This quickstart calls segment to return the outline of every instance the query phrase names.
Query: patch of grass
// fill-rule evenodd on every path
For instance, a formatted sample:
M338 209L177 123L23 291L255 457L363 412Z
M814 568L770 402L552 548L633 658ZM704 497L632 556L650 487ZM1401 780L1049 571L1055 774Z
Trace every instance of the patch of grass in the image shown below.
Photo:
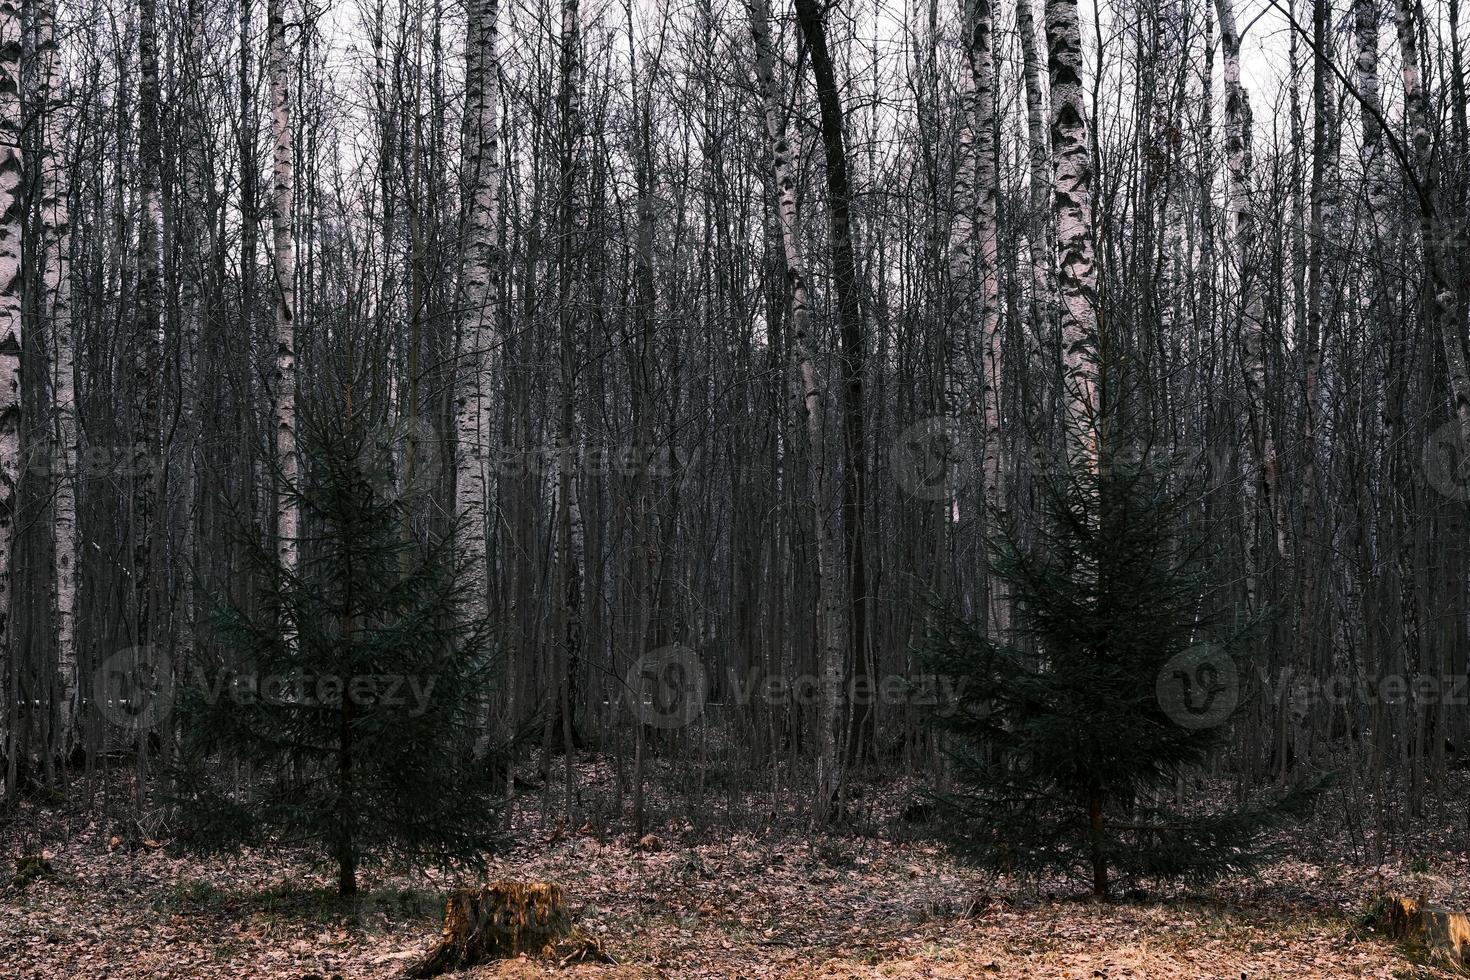
M290 882L282 882L247 897L244 904L257 914L298 923L307 922L322 926L354 927L370 931L392 922L437 918L443 911L444 896L439 892L416 888L398 887L365 892L349 897L341 897L331 888L303 888Z
M211 957L216 962L227 962L246 949L246 944L231 938L222 938L215 941L211 946Z
M1386 928L1390 904L1387 898L1380 896L1357 918L1356 924L1360 929L1375 930Z
M208 881L201 879L184 879L174 883L172 887L154 896L150 906L157 911L181 911L186 909L194 911L220 911L226 909L236 902L237 898Z
M16 860L16 871L12 877L11 884L17 891L24 890L35 881L43 877L49 876L54 873L50 862L40 855L25 855Z
M830 868L841 869L852 867L854 863L854 858L851 852L835 841L827 840L821 840L815 845L813 853L818 861Z
M69 801L67 794L58 786L47 786L33 794L32 799L40 808L55 809L65 807Z
M206 880L190 879L179 882L153 899L152 906L156 911L184 911L215 913L245 919L256 917L287 924L307 923L320 927L358 928L371 933L388 924L437 918L442 912L444 899L441 893L420 888L392 887L343 898L333 888L303 886L294 882L280 881L259 890L224 889Z
M404 887L385 889L367 894L364 899L391 919L402 920L437 917L442 914L445 900L443 894L425 889Z

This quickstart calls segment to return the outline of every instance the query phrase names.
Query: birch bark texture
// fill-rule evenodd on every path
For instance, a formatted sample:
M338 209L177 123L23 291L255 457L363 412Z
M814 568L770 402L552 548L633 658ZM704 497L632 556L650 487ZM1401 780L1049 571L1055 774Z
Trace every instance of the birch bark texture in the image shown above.
M0 661L11 663L10 623L13 589L16 493L21 467L21 420L22 254L23 203L21 137L21 69L22 29L21 12L15 0L0 0L0 655ZM5 713L14 727L13 709Z
M997 132L992 8L989 0L966 0L962 27L963 61L959 102L960 121L950 245L950 273L955 293L950 356L956 377L951 403L960 413L962 431L966 416L979 418L982 439L981 466L983 495L978 524L992 540L1006 507L1002 409L1002 342L999 277ZM985 586L991 624L1004 629L1009 619L1003 582L987 574Z
M277 558L280 568L293 574L298 566L299 509L293 492L299 477L299 458L296 434L296 359L295 336L296 308L296 246L294 230L294 137L291 112L290 62L283 0L267 0L267 32L271 127L273 140L272 185L273 266L275 285L274 341L275 351L271 388L278 483L276 489Z
M866 461L864 410L865 354L853 227L850 205L851 189L843 109L826 26L827 9L816 0L794 0L795 11L813 73L823 148L833 285L839 341L839 365L842 383L843 477L842 520L847 563L847 589L851 619L851 652L860 664L866 660L865 469ZM845 765L834 732L844 707L844 685L849 667L846 650L840 659L829 659L820 664L819 749L816 818L820 824L835 816L843 804Z
M1445 361L1450 396L1458 426L1461 453L1470 448L1470 375L1454 288L1446 274L1446 268L1452 268L1451 245L1438 199L1438 176L1428 109L1428 93L1420 62L1415 4L1412 0L1396 0L1395 15L1404 93L1405 121L1420 186L1422 243L1428 305L1438 325Z
M159 62L160 33L156 0L141 0L138 6L139 114L139 149L142 174L141 219L138 234L138 281L131 363L134 402L131 535L134 638L141 646L154 639L154 614L158 598L161 516L158 496L161 455L160 397L161 393L164 291L163 112Z
M1031 0L1016 0L1016 25L1022 57L1022 75L1026 109L1027 150L1030 210L1027 223L1031 269L1031 329L1028 338L1028 356L1039 361L1041 351L1056 353L1057 301L1055 226L1051 219L1053 188L1041 73L1041 61L1037 48L1035 19Z
M1092 175L1082 75L1082 42L1077 0L1046 0L1046 28L1051 104L1051 136L1057 236L1063 383L1069 464L1096 471L1099 463L1100 436L1098 427L1103 406L1100 400L1100 344L1093 230Z
M1248 525L1254 528L1258 517L1267 523L1270 543L1278 560L1286 551L1284 523L1279 506L1279 464L1266 402L1266 365L1262 294L1253 281L1256 241L1251 199L1249 155L1250 106L1240 75L1240 40L1231 0L1215 0L1220 26L1225 90L1227 235L1234 268L1235 304L1238 308L1241 364L1244 377L1255 456L1259 471L1251 485L1259 489L1259 499L1253 503L1247 498ZM1255 565L1257 572L1265 565L1264 556L1256 554ZM1253 530L1249 539L1253 554L1257 546L1257 533Z
M747 7L755 54L755 69L766 137L769 142L778 200L777 205L786 276L791 302L791 350L796 376L794 381L806 427L813 514L817 539L817 586L819 609L820 670L825 684L833 669L845 661L848 637L842 569L842 514L834 507L827 448L827 389L812 352L810 299L801 241L797 194L796 138L786 132L781 123L768 0L748 0ZM838 763L835 702L824 688L821 715L822 730L818 751L825 778L820 781L819 794L829 794L835 785L831 773Z
M55 749L59 757L68 755L74 738L79 683L75 616L77 593L78 524L77 519L77 463L80 453L76 407L75 348L71 312L70 228L69 189L62 144L67 127L62 110L66 98L62 86L60 49L55 36L55 0L45 0L37 7L37 53L43 64L40 98L45 124L40 143L44 157L41 163L42 274L44 314L49 333L53 424L51 461L53 465L53 571L52 600L54 609L58 680Z
M469 174L462 300L461 352L456 389L456 509L459 559L468 571L465 616L482 620L488 613L487 522L488 480L486 469L492 376L491 359L499 344L497 311L500 277L500 176L498 24L498 0L471 0L469 7L469 34L466 52Z
M1003 423L1004 391L1003 336L1000 303L1000 285L998 132L993 8L990 0L969 0L971 27L968 59L975 97L977 163L975 176L976 226L979 258L982 379L982 407L984 444L981 469L986 501L983 523L989 540L997 540L1002 532L1007 505L1005 438ZM990 624L1001 632L1009 628L1009 599L1005 583L998 577L986 576Z

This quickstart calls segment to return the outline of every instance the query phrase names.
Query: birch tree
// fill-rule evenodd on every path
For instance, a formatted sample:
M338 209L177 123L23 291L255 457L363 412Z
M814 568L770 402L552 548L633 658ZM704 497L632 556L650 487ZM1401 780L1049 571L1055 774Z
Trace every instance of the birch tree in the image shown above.
M131 513L129 524L132 548L133 640L142 647L154 641L158 565L161 554L157 545L161 528L158 495L161 427L160 420L164 286L163 253L164 245L162 112L158 49L160 39L156 0L141 0L139 5L138 38L139 89L138 110L139 163L142 173L138 257L137 299L132 340L131 365L134 404Z
M1051 139L1055 193L1064 391L1070 462L1095 470L1099 462L1100 438L1098 427L1101 412L1097 283L1092 228L1092 172L1082 80L1082 40L1076 0L1046 0L1046 32L1048 45L1051 106Z
M16 493L21 471L21 420L22 254L23 206L21 136L21 67L22 29L21 14L15 0L0 0L0 649L12 679L16 667L10 622L13 600ZM14 789L17 758L18 703L11 688L7 699L8 745L7 789Z
M810 299L798 212L796 138L782 126L767 0L748 0L747 10L754 47L756 77L765 136L769 146L778 198L776 203L790 304L791 353L796 373L793 385L805 422L814 524L817 538L817 588L819 608L819 662L825 685L845 659L849 642L842 574L842 513L834 508L827 442L827 388L812 351ZM836 699L830 688L824 689L820 719L819 750L825 781L819 780L817 801L820 812L836 786L831 773L838 763Z
M277 556L281 567L289 572L296 570L298 559L299 511L292 495L300 471L296 437L296 362L295 339L296 303L296 246L294 234L294 154L291 106L290 65L283 0L267 0L267 33L271 123L273 144L272 196L273 266L275 283L274 364L271 387L274 423L274 443L279 482L276 489Z
M554 554L556 602L553 608L553 647L551 654L554 710L548 712L543 749L548 760L554 736L560 735L565 753L563 773L564 811L570 819L575 798L572 752L575 739L572 688L582 649L583 566L577 547L581 529L580 487L581 459L576 437L577 332L582 294L581 269L584 221L581 205L581 173L583 148L582 87L583 81L581 15L580 0L561 0L557 113L559 125L557 227L558 234L557 275L559 417L557 421ZM553 732L552 721L559 721L560 732Z
M1256 240L1250 188L1249 149L1250 106L1240 75L1240 41L1231 0L1215 0L1222 42L1225 95L1228 246L1234 268L1234 289L1240 329L1240 353L1258 473L1252 483L1259 488L1259 499L1251 509L1248 526L1255 529L1257 519L1265 525L1260 531L1278 559L1285 553L1284 530L1280 515L1279 490L1279 465L1266 398L1266 355L1261 293L1254 278ZM1259 554L1255 531L1248 541L1257 563L1257 574L1264 565L1265 556Z
M486 450L489 444L490 358L499 345L497 307L500 283L500 253L498 241L500 214L499 67L497 50L498 0L475 0L470 4L469 33L466 47L467 111L469 140L467 222L462 291L461 357L457 377L456 408L456 490L460 560L468 566L468 595L464 611L469 618L483 619L488 613L488 569L486 565L487 499Z
M1425 302L1432 311L1439 330L1453 412L1459 424L1460 447L1470 447L1470 369L1467 365L1463 328L1456 305L1455 289L1449 278L1447 254L1450 239L1439 199L1438 176L1429 115L1427 87L1421 70L1418 36L1419 27L1413 0L1397 0L1395 9L1396 29L1401 62L1406 127L1417 191L1420 199L1423 260L1426 273Z
M851 186L844 117L823 9L816 0L795 0L797 19L807 50L814 76L824 154L833 284L840 350L839 365L842 376L844 469L843 512L848 577L847 587L851 613L851 653L861 664L866 656L866 624L865 483L866 451L864 408L866 360L851 210ZM820 665L821 687L819 721L822 727L817 784L817 820L822 823L832 817L843 804L845 770L834 732L840 721L848 663L828 659Z
M1026 110L1026 147L1029 188L1027 244L1030 258L1031 324L1030 345L1055 355L1057 318L1057 280L1055 223L1052 219L1053 186L1050 155L1045 124L1044 97L1041 79L1041 61L1038 55L1032 0L1016 0L1016 25L1022 56L1022 76Z
M972 20L968 58L975 96L977 163L975 190L978 249L980 264L980 318L983 368L982 398L984 435L982 477L987 499L987 519L983 523L989 538L997 540L1002 531L1007 505L1007 488L1005 482L1005 433L1002 426L1003 392L1002 322L1000 304L1000 277L999 220L997 210L999 183L999 159L993 13L990 0L970 0ZM994 578L987 583L990 619L995 628L1003 632L1009 627L1009 602L1004 582Z
M197 472L199 456L199 402L200 343L205 331L206 293L210 265L217 253L212 224L207 216L212 178L205 155L208 138L206 83L206 28L204 0L184 0L184 61L188 78L184 94L185 135L182 143L183 199L177 209L179 234L184 244L182 267L178 273L179 325L176 377L178 421L175 431L183 450L170 456L180 459L176 480L180 528L177 556L186 569L175 581L191 582L199 565L197 546ZM187 652L195 647L199 601L194 586L184 587L179 618L179 645Z
M959 102L959 147L956 158L953 212L950 237L950 273L956 294L950 358L957 390L950 400L963 414L978 419L982 437L982 501L976 525L988 539L995 539L1002 523L991 519L1006 512L1001 386L1002 356L999 297L997 129L992 15L989 0L966 0L964 5L963 56ZM986 575L987 616L996 628L1004 630L1009 622L1003 583Z
M55 3L47 0L37 7L37 52L42 64L42 86L39 97L44 113L41 217L43 238L41 259L46 323L49 330L53 426L51 458L55 483L53 494L53 598L59 687L53 744L57 756L66 757L75 736L74 724L78 695L78 668L75 615L77 596L77 567L79 535L77 516L77 462L79 455L75 376L75 343L71 314L70 225L69 179L63 152L67 125L60 108L64 103L60 51L55 32Z

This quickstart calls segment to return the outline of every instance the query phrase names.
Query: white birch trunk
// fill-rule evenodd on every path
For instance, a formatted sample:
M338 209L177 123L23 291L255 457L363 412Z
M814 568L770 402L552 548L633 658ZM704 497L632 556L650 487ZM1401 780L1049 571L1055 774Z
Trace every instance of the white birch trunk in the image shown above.
M1431 130L1427 106L1427 94L1421 71L1413 0L1397 0L1395 8L1397 35L1401 59L1406 123L1415 162L1420 173L1421 193L1428 203L1421 207L1424 261L1428 278L1427 289L1431 310L1439 327L1452 403L1457 420L1462 453L1470 444L1470 372L1455 302L1455 289L1445 277L1445 268L1454 266L1441 256L1449 238L1444 220L1438 212L1436 163L1433 158Z
M783 249L791 298L791 344L808 435L810 469L818 550L818 581L820 648L819 672L825 685L820 708L819 787L840 785L835 775L840 764L836 739L838 701L827 688L844 663L847 640L842 552L842 517L833 503L831 476L827 464L827 422L826 389L811 350L810 327L811 315L805 265L800 249L801 235L797 206L795 142L781 128L767 0L747 0L755 54L756 79L762 102L766 134L772 150ZM818 809L827 808L824 799Z
M1091 169L1082 78L1081 32L1076 0L1046 0L1046 21L1051 91L1051 128L1059 261L1058 266L1063 364L1063 381L1070 463L1096 471L1099 461L1099 336L1094 249L1092 230Z
M1370 225L1372 238L1376 242L1384 232L1383 224L1391 214L1388 197L1387 158L1383 142L1382 115L1378 61L1380 18L1377 0L1354 0L1354 30L1357 54L1355 61L1356 98L1361 107L1362 140L1360 150L1360 160L1368 205L1366 217ZM1363 305L1370 305L1379 290L1368 286L1362 290Z
M274 279L276 287L275 320L275 368L272 379L275 449L280 481L276 489L277 553L279 567L294 573L298 563L299 509L291 494L299 474L295 403L296 377L294 330L296 315L295 276L293 132L291 122L290 66L282 0L269 0L267 7L271 128L274 144L272 190Z
M1053 187L1049 150L1044 120L1040 62L1036 42L1036 28L1031 0L1016 0L1016 24L1021 46L1027 121L1030 213L1028 229L1033 318L1028 344L1028 358L1038 364L1044 350L1054 358L1056 350L1057 303L1055 227L1050 218Z
M980 318L983 366L982 408L985 440L981 471L988 502L984 524L989 542L999 539L1008 507L1004 452L1002 327L1000 313L999 233L997 204L999 183L996 111L996 76L993 51L994 26L991 0L973 0L973 22L969 58L975 94L977 164L975 188L977 234L980 268ZM1004 633L1009 627L1009 598L1005 582L994 576L988 576L991 626Z
M205 312L203 284L207 277L207 265L215 251L211 226L205 214L208 187L213 177L208 173L204 150L208 133L206 100L203 91L205 72L205 23L204 0L187 0L188 113L187 136L183 149L186 197L179 222L184 230L184 246L191 260L181 274L180 288L179 413L179 431L183 443L177 487L180 505L182 573L174 578L180 585L179 644L187 654L194 646L200 595L194 585L197 563L196 463L198 427L198 352Z
M1271 544L1278 559L1285 553L1285 535L1279 499L1279 461L1271 430L1266 399L1266 375L1262 301L1263 291L1252 282L1256 230L1251 209L1248 149L1250 104L1240 79L1240 43L1231 0L1215 0L1222 39L1227 156L1227 251L1233 256L1235 271L1234 283L1240 318L1240 350L1259 478L1250 485L1259 487L1260 499L1248 510L1247 519L1252 527L1258 516L1267 522ZM1254 553L1257 534L1253 526L1248 541ZM1257 571L1265 564L1256 556Z
M1302 507L1301 536L1298 542L1299 555L1314 544L1318 531L1320 503L1317 468L1319 418L1323 418L1320 382L1324 353L1335 332L1342 290L1339 245L1345 238L1339 183L1340 144L1335 77L1329 63L1333 53L1331 6L1327 0L1314 0L1314 35L1321 40L1314 72L1315 131L1314 136L1313 207L1319 226L1312 229L1316 240L1310 251L1311 293L1304 354L1301 475L1298 488ZM1300 634L1307 636L1316 604L1317 562L1315 552L1301 556L1302 597Z
M956 392L951 402L964 414L979 414L983 427L982 476L985 499L981 523L988 541L1001 529L996 517L1006 511L1001 391L1002 352L999 307L999 268L993 27L990 0L969 0L965 6L964 57L960 94L961 130L954 188L955 201L951 231L951 277L956 293L951 361L956 370ZM987 574L986 587L991 625L1003 630L1008 626L1008 605L1004 583ZM980 328L978 344L970 326L977 320ZM969 370L978 352L979 371ZM978 253L978 290L975 280Z
M20 148L21 94L21 14L16 0L0 0L0 662L11 664L9 619L12 602L12 567L15 520L16 487L20 472L22 291L21 242L23 219L22 160ZM12 774L16 763L14 704L5 711L10 728L9 762ZM13 777L8 775L8 785L13 785Z
M952 187L949 245L949 268L952 302L949 330L949 388L947 392L948 410L960 420L972 419L980 415L981 397L973 322L975 317L976 187L978 176L977 126L978 78L974 62L974 0L965 0L962 31L963 59L958 96L959 129ZM950 501L951 511L958 512L958 501ZM961 421L961 437L966 426Z
M497 48L498 0L471 0L466 55L470 185L467 206L467 238L463 272L461 349L456 396L456 508L459 540L458 555L469 576L464 616L471 620L483 620L488 614L487 522L488 492L485 456L488 447L492 353L499 345L496 305L500 278L499 222L500 216L499 71Z
M152 642L156 607L161 592L157 581L162 549L158 547L164 511L159 501L161 428L160 423L164 290L163 268L164 226L162 185L163 173L163 112L158 50L160 38L156 0L143 0L139 5L139 145L142 176L142 212L139 233L139 272L132 363L135 409L131 532L133 549L133 585L135 637L138 643Z
M65 758L73 744L79 682L75 623L78 543L76 466L79 456L75 375L75 342L71 320L70 215L67 180L60 146L67 128L60 109L65 100L61 88L61 61L55 34L55 0L46 0L37 10L37 52L43 63L42 103L46 110L42 168L43 286L51 349L50 363L54 422L52 462L54 466L53 513L53 598L56 620L57 667L60 683L53 746Z

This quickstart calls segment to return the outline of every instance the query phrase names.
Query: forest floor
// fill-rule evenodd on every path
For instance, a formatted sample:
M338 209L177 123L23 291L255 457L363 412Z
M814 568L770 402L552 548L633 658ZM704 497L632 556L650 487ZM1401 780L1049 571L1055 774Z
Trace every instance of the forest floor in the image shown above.
M486 878L545 879L562 883L578 923L600 937L617 964L559 966L521 959L467 970L461 977L732 978L1122 978L1443 977L1407 949L1359 924L1375 896L1386 890L1417 888L1427 879L1460 895L1470 878L1470 858L1444 848L1431 876L1393 864L1370 868L1300 860L1278 862L1259 875L1221 883L1201 893L1181 891L1100 905L1042 887L1014 885L955 865L938 846L903 833L816 837L793 832L699 834L672 820L641 848L631 837L522 828L515 848L495 859ZM108 826L93 820L43 842L50 870L24 885L0 880L0 976L7 978L258 978L312 980L395 977L427 950L438 932L444 893L461 882L433 872L365 875L363 896L347 902L332 895L332 874L299 851L255 850L212 859L178 852L167 840L121 844ZM38 813L31 814L28 846L9 842L8 859L35 845Z

